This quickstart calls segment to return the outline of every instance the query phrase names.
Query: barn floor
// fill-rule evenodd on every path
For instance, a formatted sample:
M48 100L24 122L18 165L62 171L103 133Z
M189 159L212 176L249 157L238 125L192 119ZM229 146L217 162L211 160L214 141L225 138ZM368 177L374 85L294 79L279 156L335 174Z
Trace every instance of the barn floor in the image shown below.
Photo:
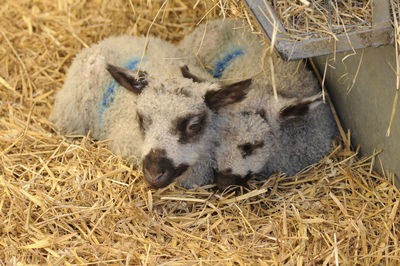
M331 265L394 265L400 263L400 217L399 213L400 193L391 183L394 176L377 174L372 166L383 167L376 153L360 159L350 147L349 138L335 140L335 148L330 155L317 164L292 177L274 175L263 183L254 183L237 193L230 191L222 194L210 186L188 191L172 185L160 190L150 189L143 180L140 172L121 158L108 150L106 141L96 143L87 136L60 136L48 119L56 90L60 88L73 56L81 49L108 36L122 33L142 35L153 34L174 42L180 41L201 19L226 16L235 17L248 17L234 1L181 1L142 0L122 1L89 0L81 1L20 0L0 1L0 264L47 264L58 265L81 264L140 264L185 265L200 264Z

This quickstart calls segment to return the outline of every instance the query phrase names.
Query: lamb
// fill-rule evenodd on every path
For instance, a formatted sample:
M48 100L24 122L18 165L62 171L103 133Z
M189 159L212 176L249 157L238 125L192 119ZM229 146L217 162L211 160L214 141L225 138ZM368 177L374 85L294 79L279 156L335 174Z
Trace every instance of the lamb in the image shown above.
M241 112L226 110L221 115L217 124L218 136L218 146L215 151L216 166L215 181L218 187L223 190L230 185L244 185L249 178L254 175L267 177L275 172L283 172L292 176L304 168L319 161L332 149L332 139L338 132L328 105L321 104L321 94L303 98L288 98L280 97L276 100L263 94L255 105L248 107Z
M227 81L240 80L252 78L254 87L265 90L267 94L272 94L272 78L269 57L271 57L273 64L275 81L279 94L286 97L306 97L316 94L320 89L317 81L313 74L310 70L306 69L302 61L294 62L283 61L276 53L267 54L263 63L263 55L265 50L268 46L260 36L255 34L250 31L246 21L230 19L219 19L210 21L201 25L188 35L180 42L179 46L185 53L184 55L187 59L190 65L195 65L202 66L215 78ZM248 105L247 101L242 105ZM251 93L256 93L253 89ZM248 97L253 98L250 94Z
M111 139L110 146L116 152L120 152L123 157L128 157L133 160L140 157L140 148L143 141L141 135L139 125L135 119L136 115L136 95L120 88L119 84L115 82L106 69L107 63L127 68L133 73L141 75L146 72L153 76L166 76L182 78L179 66L176 59L182 53L176 46L155 37L146 38L126 35L110 37L89 48L84 49L75 57L71 66L68 71L63 87L57 93L53 110L50 118L63 133L73 133L83 135L89 132L96 139Z
M215 79L231 80L253 77L252 88L248 95L246 100L223 111L218 120L218 145L215 152L217 166L215 179L218 186L222 189L229 185L236 184L243 184L252 173L265 175L269 175L274 172L282 171L288 174L294 174L306 166L316 162L324 156L331 148L331 139L336 133L336 127L329 109L326 105L317 105L321 102L319 96L312 96L319 92L318 82L312 73L303 66L301 62L286 62L282 60L275 54L270 55L274 66L275 76L279 96L277 100L272 97L272 78L267 58L264 67L262 61L265 45L260 38L243 27L245 22L232 20L216 20L200 26L190 34L180 43L179 47L188 51L186 55L193 64L203 65Z
M145 38L121 36L107 39L77 55L67 75L64 86L57 94L51 119L64 132L74 132L80 134L86 134L90 131L95 139L112 139L111 148L115 151L120 150L122 156L136 159L142 163L145 180L151 185L157 188L163 187L176 180L179 185L189 187L211 183L213 178L212 171L214 166L213 151L216 133L215 128L215 121L220 109L243 100L249 89L252 80L246 80L226 85L214 81L198 82L205 79L200 70L193 75L186 66L180 67L181 63L166 58L177 58L180 53L176 47L155 38L150 38L147 47Z

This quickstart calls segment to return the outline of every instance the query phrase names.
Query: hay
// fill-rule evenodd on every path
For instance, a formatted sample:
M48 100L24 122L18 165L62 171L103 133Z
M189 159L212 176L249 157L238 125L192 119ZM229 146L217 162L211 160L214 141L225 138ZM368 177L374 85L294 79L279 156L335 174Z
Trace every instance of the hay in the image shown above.
M80 49L112 34L156 34L167 40L177 41L192 29L200 19L218 16L242 16L247 14L235 9L237 2L183 1L107 1L99 0L83 1L15 0L0 4L0 159L0 264L125 264L267 264L386 264L391 265L400 263L399 230L399 191L391 185L393 175L381 176L372 170L374 165L381 165L377 154L359 160L357 153L342 147L338 140L335 148L327 158L294 177L274 176L262 183L253 182L250 187L237 194L233 192L217 193L209 186L190 191L172 186L158 190L149 189L138 171L107 149L106 142L95 142L85 136L59 136L48 119L55 89L60 87L73 57Z
M268 3L278 17L280 22L285 30L285 32L278 31L280 35L287 36L289 40L297 41L310 40L319 38L330 37L337 39L336 35L369 29L372 27L372 14L371 1L361 0L331 1L321 0L262 0ZM245 19L249 21L252 29L256 28L255 24L249 14L243 1L227 1L222 1L227 9L226 14Z
M300 37L304 39L319 37L333 36L336 34L358 30L367 29L372 26L372 14L371 1L361 0L332 1L320 0L303 0L299 1L289 0L269 0L276 13L289 34L294 35L296 39Z

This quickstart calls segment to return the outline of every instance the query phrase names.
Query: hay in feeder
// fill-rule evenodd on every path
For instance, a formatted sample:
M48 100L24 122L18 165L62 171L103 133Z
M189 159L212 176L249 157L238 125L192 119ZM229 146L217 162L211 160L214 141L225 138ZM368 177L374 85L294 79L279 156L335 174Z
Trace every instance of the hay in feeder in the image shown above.
M79 50L112 34L154 34L171 41L177 41L190 31L200 19L221 16L235 16L234 9L221 9L220 1L111 1L97 0L72 2L43 0L37 1L15 0L0 4L0 161L0 263L17 265L30 264L68 265L73 264L163 264L167 265L194 264L286 264L290 265L315 264L383 264L392 265L400 263L399 231L399 191L391 185L392 175L379 176L373 169L374 165L381 165L376 153L366 158L358 158L356 152L350 150L349 139L336 142L336 147L328 157L293 177L274 175L262 183L254 182L237 194L230 191L224 193L214 192L212 185L189 191L171 185L161 190L151 190L142 179L141 174L121 158L108 150L106 141L95 142L86 136L59 136L48 119L55 91L60 88L72 58ZM222 8L228 8L227 1Z
M271 8L271 12L274 12L285 30L285 32L278 32L287 36L293 40L299 41L327 37L332 37L336 40L336 35L356 31L371 29L372 25L372 12L371 1L359 0L333 1L317 0L262 0L260 4L268 3ZM228 4L230 12L236 16L248 19L250 18L242 1L237 2L233 1L224 1ZM275 24L271 20L270 23Z
M304 39L320 37L333 36L336 34L358 30L369 29L372 25L372 14L371 1L359 0L334 1L316 0L303 0L299 1L289 0L270 0L272 6L276 12L287 32L295 37Z

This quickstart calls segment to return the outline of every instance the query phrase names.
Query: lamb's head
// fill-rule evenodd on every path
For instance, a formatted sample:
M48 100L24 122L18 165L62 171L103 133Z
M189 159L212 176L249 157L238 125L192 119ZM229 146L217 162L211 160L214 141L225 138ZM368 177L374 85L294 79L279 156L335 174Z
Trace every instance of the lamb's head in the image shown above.
M278 98L278 100L270 98L263 104L258 103L253 106L248 106L240 112L232 113L226 111L222 113L218 120L217 127L218 134L217 138L219 144L215 151L215 156L217 168L215 170L215 181L219 189L223 190L231 185L244 185L251 176L268 173L270 165L272 160L280 159L284 159L286 155L276 154L282 151L281 146L285 144L281 138L282 132L288 123L305 123L301 120L309 111L317 106L320 102L320 95L315 96L302 99L292 99ZM296 132L293 132L292 137L296 138Z
M205 160L211 160L213 151L216 133L214 124L220 108L241 101L247 93L250 87L251 79L228 85L222 85L218 83L203 81L190 73L187 67L182 67L182 76L172 77L151 77L142 72L136 77L137 73L109 65L108 70L121 85L134 93L138 94L136 104L137 120L141 128L144 142L141 149L144 177L149 184L157 188L163 187L169 184L177 178L185 178L184 172ZM184 184L185 180L176 180ZM200 180L198 184L203 184Z

